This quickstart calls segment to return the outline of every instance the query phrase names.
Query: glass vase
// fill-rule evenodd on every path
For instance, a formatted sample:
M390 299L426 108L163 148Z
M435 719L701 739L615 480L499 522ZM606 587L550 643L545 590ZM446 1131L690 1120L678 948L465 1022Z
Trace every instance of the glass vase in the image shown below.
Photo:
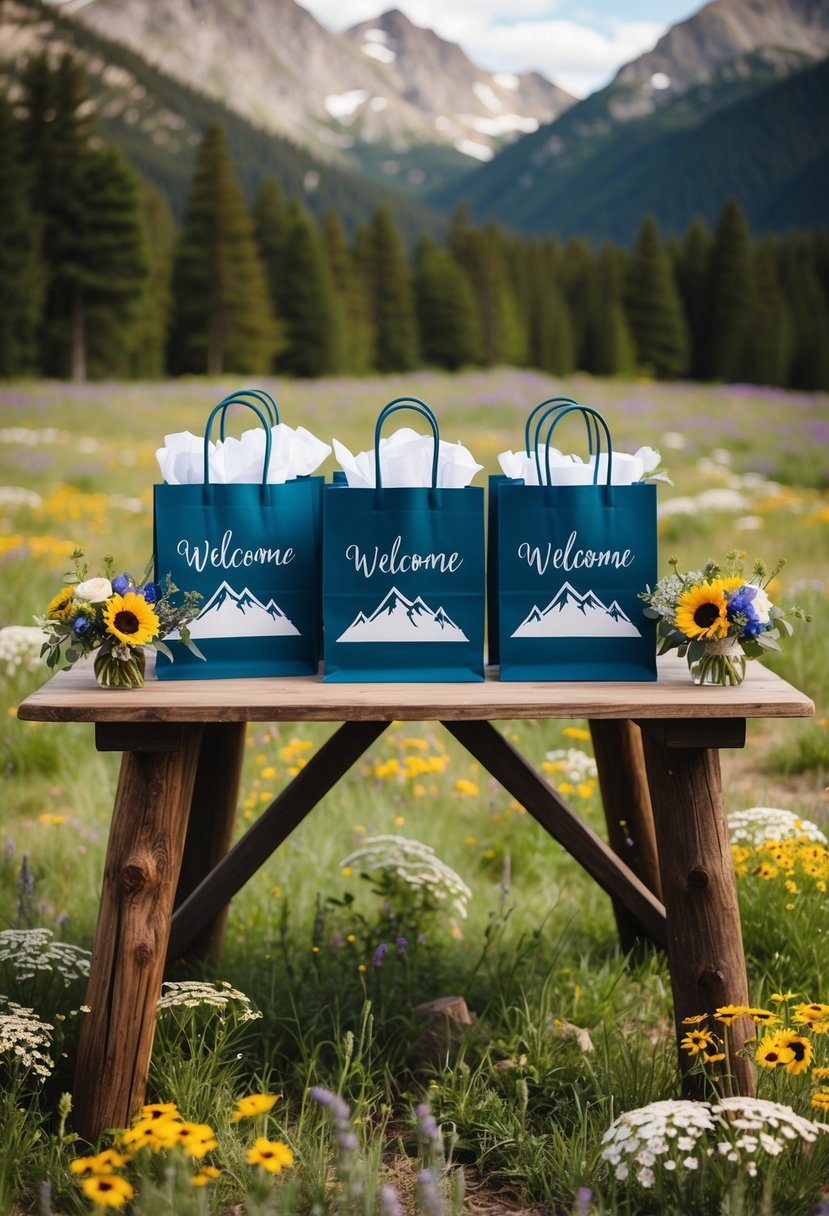
M96 654L94 660L94 672L97 683L103 688L127 690L140 688L144 685L146 660L143 647L121 647L111 650L102 648Z
M690 664L691 678L695 684L704 685L737 686L743 681L746 671L746 658L736 637L705 641L705 652L701 657Z

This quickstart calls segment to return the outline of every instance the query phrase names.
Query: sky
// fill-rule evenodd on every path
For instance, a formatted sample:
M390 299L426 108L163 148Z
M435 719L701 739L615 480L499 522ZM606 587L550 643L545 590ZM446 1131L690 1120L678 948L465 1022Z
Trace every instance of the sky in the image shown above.
M336 31L377 16L392 7L400 9L414 24L433 29L446 39L459 43L474 63L489 70L513 73L536 70L580 98L607 84L621 65L651 48L666 29L701 9L705 0L541 0L299 0L326 27Z

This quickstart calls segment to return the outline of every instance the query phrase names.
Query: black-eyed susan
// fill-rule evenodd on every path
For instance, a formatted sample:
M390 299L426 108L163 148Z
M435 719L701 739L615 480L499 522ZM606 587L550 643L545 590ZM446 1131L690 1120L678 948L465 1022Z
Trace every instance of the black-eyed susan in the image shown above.
M247 1160L249 1164L260 1166L270 1173L278 1174L285 1168L289 1167L293 1164L294 1158L291 1149L281 1141L271 1141L263 1137L255 1139L254 1145L247 1152Z
M814 1056L814 1051L810 1041L794 1031L788 1030L779 1031L776 1036L782 1049L790 1051L792 1057L785 1065L786 1072L793 1075L798 1075L810 1069Z
M103 613L103 617L108 633L127 645L142 646L148 643L159 634L160 625L158 617L153 609L142 596L132 592L128 592L124 595L113 594L106 604Z
M779 1066L783 1066L791 1062L793 1058L793 1054L790 1049L782 1047L778 1041L778 1035L764 1037L755 1054L755 1058L760 1065L768 1070L772 1070Z
M55 595L49 603L46 614L47 619L59 621L64 620L73 615L75 611L74 598L74 587L70 585L63 588Z
M141 1108L137 1121L167 1119L167 1120L180 1118L179 1112L175 1103L170 1102L166 1103L159 1103L147 1104Z
M187 1121L183 1121L175 1125L176 1131L175 1143L179 1145L190 1158L199 1159L219 1146L213 1130L208 1124L200 1124Z
M748 1015L755 1025L774 1025L781 1021L780 1017L771 1011L763 1009L751 1007L748 1011Z
M716 1044L715 1039L710 1031L695 1029L689 1031L680 1042L680 1046L691 1055L695 1055L701 1052L705 1052L710 1048L716 1050Z
M86 1197L98 1206L103 1207L121 1208L134 1197L134 1187L127 1181L116 1174L93 1176L83 1180L82 1189Z
M702 1013L704 1014L691 1015L682 1019L682 1024L693 1026L699 1025L707 1020L708 1014Z
M821 1022L829 1019L829 1004L818 1002L813 1002L795 1005L793 1013L793 1021L799 1024L809 1024L813 1022Z
M242 1118L255 1118L270 1111L278 1100L278 1095L260 1093L245 1096L236 1101L234 1111L231 1116L231 1123L239 1122Z
M727 1026L731 1025L740 1018L746 1016L750 1013L750 1007L746 1005L737 1005L729 1004L716 1009L714 1015L716 1020Z
M811 1100L812 1107L821 1110L829 1111L829 1090L824 1089L820 1089L813 1094Z
M695 584L678 598L674 622L677 628L689 639L710 640L725 637L728 630L727 603L721 579Z

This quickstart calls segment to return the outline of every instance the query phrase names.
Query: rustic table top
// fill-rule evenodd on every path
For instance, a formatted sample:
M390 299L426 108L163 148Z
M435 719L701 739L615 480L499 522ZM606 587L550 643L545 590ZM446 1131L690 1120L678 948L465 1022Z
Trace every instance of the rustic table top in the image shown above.
M17 716L29 721L148 722L337 721L570 719L676 719L809 717L815 706L809 698L757 662L750 662L744 683L736 687L697 687L691 682L686 662L671 654L658 659L659 680L647 683L615 682L499 682L496 671L489 670L485 682L452 684L420 683L325 684L320 676L159 682L155 679L150 656L145 687L133 692L98 688L90 663L84 660L67 672L60 672L22 702Z

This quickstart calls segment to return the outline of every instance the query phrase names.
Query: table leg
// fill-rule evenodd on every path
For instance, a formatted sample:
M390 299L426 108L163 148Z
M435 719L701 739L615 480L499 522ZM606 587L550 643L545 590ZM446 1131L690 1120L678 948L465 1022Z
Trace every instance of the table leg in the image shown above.
M205 723L202 738L183 857L174 905L177 909L230 849L234 826L245 748L246 723L242 722ZM221 954L229 906L225 905L189 944L188 958L210 957L215 963Z
M589 721L610 845L634 873L658 898L662 897L652 810L640 729L634 722L622 719L595 719ZM613 899L613 908L622 949L627 952L649 937L645 928L618 899Z
M723 802L719 753L715 746L685 746L680 723L672 724L674 747L665 742L664 724L641 722L667 919L669 960L678 1040L687 1032L683 1018L712 1011L721 1005L748 1005L748 985L735 878ZM751 1060L737 1058L731 1063L735 1092L747 1095L754 1094L755 1076ZM690 1096L702 1096L699 1076L688 1075L693 1058L680 1051L680 1064L684 1074L684 1091ZM734 1025L738 1047L754 1030L747 1018Z
M111 826L86 1001L91 1011L83 1016L80 1035L73 1097L75 1130L84 1138L94 1143L104 1129L126 1127L144 1099L175 891L178 880L202 734L201 724L181 727L175 751L124 751Z

